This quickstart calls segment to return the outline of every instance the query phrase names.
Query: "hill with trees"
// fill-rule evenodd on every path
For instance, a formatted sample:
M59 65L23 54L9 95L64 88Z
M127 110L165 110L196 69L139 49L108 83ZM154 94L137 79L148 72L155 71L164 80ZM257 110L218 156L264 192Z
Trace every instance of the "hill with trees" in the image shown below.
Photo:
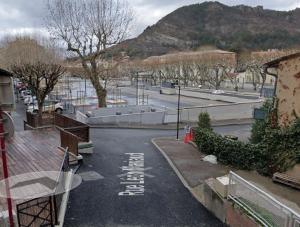
M145 58L151 56L164 54L176 51L196 50L206 46L231 51L254 50L297 48L300 43L300 8L290 11L279 11L264 9L262 6L252 7L241 5L231 7L217 2L204 2L204 3L185 6L178 9L163 18L154 25L146 28L143 33L136 38L125 41L111 49L112 53L116 53L123 51L133 58Z

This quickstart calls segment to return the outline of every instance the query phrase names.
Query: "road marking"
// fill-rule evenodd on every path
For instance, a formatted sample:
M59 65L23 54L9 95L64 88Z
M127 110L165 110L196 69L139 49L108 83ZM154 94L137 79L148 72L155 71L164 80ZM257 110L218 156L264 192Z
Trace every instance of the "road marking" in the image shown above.
M152 169L152 167L150 167L144 168L144 154L142 153L127 153L125 154L129 156L127 163L128 161L128 165L120 167L120 168L123 173L116 176L121 179L120 185L122 185L123 189L122 191L117 194L120 196L140 196L144 195L145 189L144 185L145 181L145 176L151 178L155 177L154 176L144 172Z
M146 176L150 178L154 178L154 176L150 174L145 173L145 171L153 169L151 168L153 167L142 168L136 167L132 167L134 168L130 168L130 173L137 173L144 172L144 176ZM116 175L120 178L127 176L128 173L122 173L124 174ZM124 171L123 167L119 167L123 170L121 171ZM125 170L127 170L126 168Z
M85 172L77 174L80 175L82 177L83 181L95 181L104 179L104 177L100 174L94 171L88 171L90 172Z

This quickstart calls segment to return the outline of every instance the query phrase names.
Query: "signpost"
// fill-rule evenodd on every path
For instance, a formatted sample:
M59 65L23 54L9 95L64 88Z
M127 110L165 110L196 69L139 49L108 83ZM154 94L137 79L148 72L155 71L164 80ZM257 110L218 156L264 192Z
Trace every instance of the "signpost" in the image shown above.
M6 118L3 116L8 115L3 112L6 111L13 111L14 109L14 101L13 82L12 75L4 70L0 70L0 144L3 169L3 172L5 181L6 193L8 209L9 217L9 221L10 227L14 227L13 213L12 206L12 202L10 194L9 183L8 176L9 178L8 168L7 157L6 153L5 138L7 136L12 136L10 135L14 133L9 133L5 131L4 123L5 124L7 124L10 120L10 118Z

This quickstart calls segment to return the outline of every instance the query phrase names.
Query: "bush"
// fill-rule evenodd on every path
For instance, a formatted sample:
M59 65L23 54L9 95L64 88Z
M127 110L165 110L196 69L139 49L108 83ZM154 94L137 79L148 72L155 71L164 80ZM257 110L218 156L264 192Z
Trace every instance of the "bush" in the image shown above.
M212 131L211 122L209 114L207 112L203 112L199 114L198 119L198 128L207 130Z
M255 120L255 121L252 126L251 134L251 138L250 139L251 143L257 144L261 142L262 142L263 139L266 133L266 129L269 125L269 119L267 116L266 119L262 120ZM262 110L266 111L267 115L269 115L273 107L273 103L272 100L267 100L264 104L261 109Z
M195 138L195 142L201 152L210 155L215 155L220 163L233 166L233 167L246 170L257 170L260 174L267 175L271 175L277 172L283 172L292 167L297 163L300 163L300 119L297 119L293 125L288 128L282 129L266 127L264 135L260 143L256 144L240 142L225 138L209 130L202 129L200 128L196 129Z
M260 159L260 155L259 146L250 144L245 144L239 141L235 141L230 139L227 139L208 130L197 129L196 132L195 141L200 151L206 154L211 155L215 155L220 163L227 165L230 165L234 167L247 170L251 170L255 169L257 161L261 160Z
M283 172L292 167L296 164L300 162L299 156L300 152L300 118L294 122L294 124L287 128L281 128L283 129L277 128L273 129L269 127L266 128L265 135L261 143L260 143L262 147L263 161L257 165L259 165L258 171L262 174L269 175L276 172Z

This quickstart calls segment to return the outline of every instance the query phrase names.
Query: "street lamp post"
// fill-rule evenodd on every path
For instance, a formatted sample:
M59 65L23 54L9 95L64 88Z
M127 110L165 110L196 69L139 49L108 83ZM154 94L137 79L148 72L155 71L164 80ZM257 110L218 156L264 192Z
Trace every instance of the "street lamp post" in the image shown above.
M178 86L179 90L178 95L178 99L177 114L177 140L179 140L179 130L180 116L180 103L181 89L180 85Z
M137 71L136 78L136 104L138 107L139 103L139 75Z

